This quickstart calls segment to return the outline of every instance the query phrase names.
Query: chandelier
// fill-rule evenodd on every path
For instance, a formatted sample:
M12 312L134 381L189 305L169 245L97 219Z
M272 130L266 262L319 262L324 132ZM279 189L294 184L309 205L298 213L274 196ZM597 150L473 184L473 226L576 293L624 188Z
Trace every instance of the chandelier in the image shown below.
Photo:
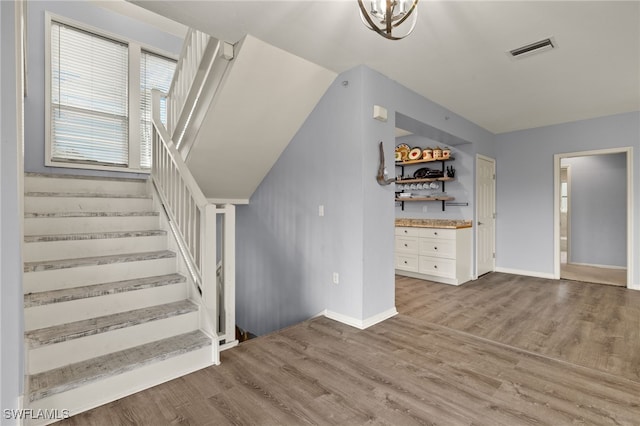
M392 40L399 40L411 34L415 26L417 19L417 7L418 0L370 0L370 10L365 7L362 0L358 0L361 18L366 26L373 31L386 38ZM392 34L392 31L404 23L412 14L413 16L411 23L407 25L408 30L403 35Z

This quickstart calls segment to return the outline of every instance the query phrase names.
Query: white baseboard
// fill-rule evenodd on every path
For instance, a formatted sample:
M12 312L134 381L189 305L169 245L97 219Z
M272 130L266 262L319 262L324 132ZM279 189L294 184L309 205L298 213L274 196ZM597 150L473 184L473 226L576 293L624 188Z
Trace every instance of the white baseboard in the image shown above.
M555 279L554 274L552 273L547 273L535 271L522 270L509 268L500 267L496 267L494 272L499 272L503 273L519 275L528 276L539 278L551 279Z
M398 313L395 307L363 320L361 320L331 311L330 310L326 310L322 313L325 317L359 329L363 330L398 314Z

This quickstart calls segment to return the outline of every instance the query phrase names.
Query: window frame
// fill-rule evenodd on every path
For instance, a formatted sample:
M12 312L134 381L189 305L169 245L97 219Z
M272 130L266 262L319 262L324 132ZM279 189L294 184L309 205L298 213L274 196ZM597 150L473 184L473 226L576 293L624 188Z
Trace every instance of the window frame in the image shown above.
M178 61L178 55L163 50L122 36L78 21L45 11L45 129L45 166L56 167L95 170L139 173L150 174L150 169L141 167L140 114L140 79L141 55L143 50L147 52L173 60ZM51 38L52 22L70 26L89 33L127 45L128 49L128 152L128 165L126 166L92 164L69 161L53 160L52 155L52 147L53 143L51 110L52 106L51 92L52 88L52 71Z

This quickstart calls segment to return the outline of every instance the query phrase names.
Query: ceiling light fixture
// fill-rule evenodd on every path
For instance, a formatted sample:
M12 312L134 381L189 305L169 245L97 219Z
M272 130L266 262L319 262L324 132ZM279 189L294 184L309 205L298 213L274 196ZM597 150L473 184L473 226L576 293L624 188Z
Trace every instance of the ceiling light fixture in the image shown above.
M418 0L375 0L369 1L370 5L370 10L365 7L362 0L358 0L361 18L364 24L370 29L385 38L392 40L399 40L409 35L415 27L417 19L417 6ZM395 35L391 32L404 23L412 14L413 17L407 31L402 35Z

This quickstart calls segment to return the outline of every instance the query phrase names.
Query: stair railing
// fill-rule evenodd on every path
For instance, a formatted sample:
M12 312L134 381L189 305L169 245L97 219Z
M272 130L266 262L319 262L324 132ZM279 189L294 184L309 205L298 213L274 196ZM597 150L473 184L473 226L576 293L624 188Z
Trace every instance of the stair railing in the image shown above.
M167 131L177 148L182 150L181 144L193 116L197 104L201 96L213 96L226 70L228 63L234 56L233 45L216 39L209 35L198 30L190 29L187 33L168 94L167 103ZM224 61L217 60L220 56Z
M168 100L167 129L172 138L179 118L181 116L200 64L209 40L211 38L208 34L191 29L189 29L185 37L181 53L177 64L169 91L172 95Z
M212 336L214 347L214 363L219 363L219 339L218 304L219 298L217 281L216 226L216 205L208 202L180 155L160 118L160 102L163 94L156 90L152 90L152 162L151 175L167 214L172 229L185 262L202 298L205 313L203 324L204 331Z

